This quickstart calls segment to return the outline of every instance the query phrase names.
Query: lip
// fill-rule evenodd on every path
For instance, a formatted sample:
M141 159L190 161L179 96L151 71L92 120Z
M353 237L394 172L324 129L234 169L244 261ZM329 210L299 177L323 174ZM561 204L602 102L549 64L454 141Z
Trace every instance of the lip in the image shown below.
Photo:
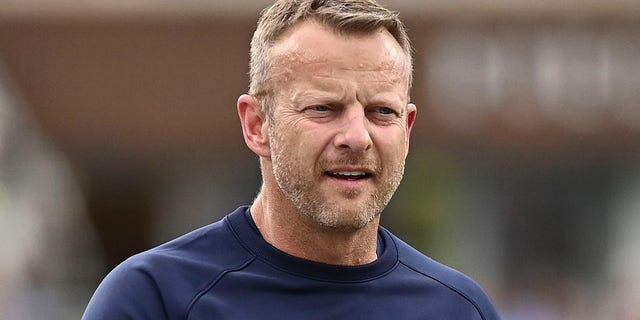
M335 168L329 169L324 171L324 174L329 175L333 175L352 176L356 177L359 176L363 176L370 177L374 175L374 171L370 169L366 168L362 168L360 167L356 168L354 167L344 168L340 167L342 168Z
M343 166L340 167L334 167L327 169L324 171L325 173L332 172L361 172L369 175L373 175L375 171L367 167L346 166L342 167Z
M336 167L324 171L324 176L331 181L340 185L341 186L351 188L358 187L371 181L374 175L374 171L368 168L358 167Z

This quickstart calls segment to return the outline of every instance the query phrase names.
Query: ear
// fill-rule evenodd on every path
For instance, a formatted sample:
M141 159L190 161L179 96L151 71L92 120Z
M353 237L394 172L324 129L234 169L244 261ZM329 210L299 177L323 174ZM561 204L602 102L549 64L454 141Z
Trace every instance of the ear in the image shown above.
M406 145L406 152L408 155L410 137L411 131L413 126L415 122L417 112L417 108L414 104L410 103L407 105L407 109L406 138L405 137Z
M258 100L254 97L243 93L238 99L237 104L238 115L239 115L245 142L249 149L250 149L260 157L270 157L270 148L266 121L265 116L262 112Z

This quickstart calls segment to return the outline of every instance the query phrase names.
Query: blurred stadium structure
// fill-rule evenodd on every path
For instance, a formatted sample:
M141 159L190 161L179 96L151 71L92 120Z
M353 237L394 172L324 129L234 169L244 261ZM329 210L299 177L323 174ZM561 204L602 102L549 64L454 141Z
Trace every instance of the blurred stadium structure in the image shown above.
M384 216L384 223L426 253L475 277L489 290L506 319L640 319L640 163L640 2L628 0L506 1L383 0L402 13L416 48L416 80L411 99L420 107L405 179ZM141 1L0 0L0 59L4 64L0 94L0 282L0 319L43 319L42 311L52 319L76 318L103 274L127 256L212 221L253 198L260 179L255 157L244 148L235 110L235 99L247 88L248 43L260 9L270 1L190 0L159 3Z
M81 193L73 172L65 158L38 129L22 104L15 88L0 68L0 259L0 319L66 319L77 317L96 277L100 276L103 268L101 254L96 235L82 206Z

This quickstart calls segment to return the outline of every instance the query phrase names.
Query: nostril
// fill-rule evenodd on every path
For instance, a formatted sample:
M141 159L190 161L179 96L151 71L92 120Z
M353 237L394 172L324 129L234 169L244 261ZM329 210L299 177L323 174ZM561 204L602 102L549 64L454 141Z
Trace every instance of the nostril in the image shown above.
M339 142L340 148L360 149L364 150L369 148L371 144L371 139L368 131L364 128L356 128L352 127L343 133L340 138Z

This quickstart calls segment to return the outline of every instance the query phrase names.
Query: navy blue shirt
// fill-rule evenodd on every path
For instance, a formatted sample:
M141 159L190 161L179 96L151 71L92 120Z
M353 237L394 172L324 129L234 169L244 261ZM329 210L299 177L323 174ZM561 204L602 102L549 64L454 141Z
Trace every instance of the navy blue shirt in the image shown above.
M113 270L101 283L91 300L82 319L86 320L109 319L297 319L428 319L491 320L499 318L490 300L478 285L468 277L423 255L381 227L378 234L379 252L378 259L370 264L359 266L334 266L301 259L287 254L268 244L262 237L252 219L248 207L241 207L220 221L194 231L167 243L129 258Z

